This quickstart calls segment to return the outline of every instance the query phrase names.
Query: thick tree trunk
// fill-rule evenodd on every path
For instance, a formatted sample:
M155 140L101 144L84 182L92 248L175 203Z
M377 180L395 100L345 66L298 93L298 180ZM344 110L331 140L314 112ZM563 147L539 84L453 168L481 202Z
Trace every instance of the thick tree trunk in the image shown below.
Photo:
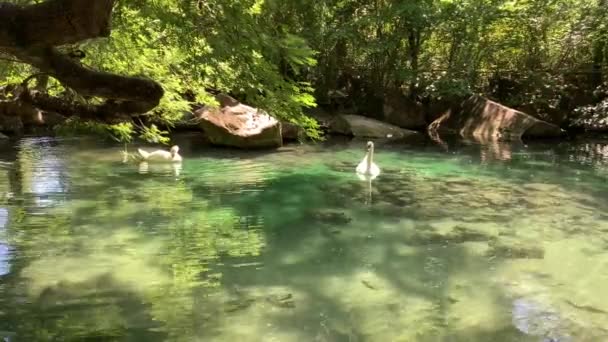
M111 120L126 114L139 114L147 112L157 106L163 94L163 88L157 83L148 79L122 76L93 70L82 65L76 60L60 52L56 47L98 37L108 37L110 33L111 14L115 0L50 0L42 3L28 6L18 6L13 4L0 2L0 51L10 54L31 65L82 95L106 98L108 102L100 106L87 108L82 114L92 114L101 120ZM44 110L58 109L44 107L57 102L46 97L27 93L23 99ZM70 114L67 107L61 114L73 115L76 109L82 112L83 108L74 108Z

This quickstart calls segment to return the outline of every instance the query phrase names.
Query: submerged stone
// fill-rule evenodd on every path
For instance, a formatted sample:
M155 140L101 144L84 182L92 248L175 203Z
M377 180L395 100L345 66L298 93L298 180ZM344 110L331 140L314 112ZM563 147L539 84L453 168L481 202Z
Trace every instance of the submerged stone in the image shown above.
M283 294L271 295L267 296L266 299L269 303L276 307L283 308L295 308L295 303L293 299L293 295L290 293L286 293L288 294Z
M551 308L542 305L533 301L525 299L517 299L513 301L512 318L513 325L520 331L527 335L538 336L544 337L544 341L571 341L567 336L563 336L563 332L561 332L561 325L560 318L556 311Z
M342 211L336 210L326 209L322 209L313 213L312 216L317 220L323 223L332 224L338 224L340 225L347 224L352 221L352 218Z
M415 233L408 239L413 243L421 245L434 244L456 244L470 242L483 242L491 240L492 236L486 233L461 226L455 226L449 231L437 231L433 226L427 226L427 229L416 228Z
M497 239L490 242L487 254L488 257L495 257L513 259L543 259L545 252L542 247L531 244L518 241L511 242L507 242L503 239Z
M255 301L255 299L253 298L238 298L240 299L231 300L225 303L225 306L224 311L230 313L246 309L250 307Z

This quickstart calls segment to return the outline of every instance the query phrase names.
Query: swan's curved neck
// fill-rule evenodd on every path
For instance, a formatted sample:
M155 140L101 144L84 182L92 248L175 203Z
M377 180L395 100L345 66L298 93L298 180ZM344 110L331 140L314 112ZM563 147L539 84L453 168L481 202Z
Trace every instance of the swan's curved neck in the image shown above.
M367 171L369 171L371 170L372 162L373 164L374 148L372 147L371 146L369 150L367 153L367 166L366 164Z

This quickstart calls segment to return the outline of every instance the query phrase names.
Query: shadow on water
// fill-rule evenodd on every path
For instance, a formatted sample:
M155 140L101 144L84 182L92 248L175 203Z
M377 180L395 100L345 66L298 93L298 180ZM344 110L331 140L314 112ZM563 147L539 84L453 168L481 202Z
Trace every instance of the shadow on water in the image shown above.
M139 174L136 167L115 162L115 152L94 145L78 151L73 145L51 141L25 141L14 155L16 175L6 186L15 196L6 202L9 215L5 242L11 246L10 272L0 277L0 336L6 331L23 340L171 341L256 339L290 341L370 341L381 340L436 341L566 341L570 333L579 339L607 337L608 333L593 325L579 327L571 312L583 315L581 307L600 317L603 309L576 302L577 310L564 310L557 301L539 302L538 307L557 307L550 316L526 304L517 319L559 320L557 324L530 332L513 323L514 303L522 298L535 303L537 293L521 289L538 283L524 278L555 258L550 245L573 235L565 224L575 222L580 237L601 230L595 212L605 210L603 161L581 151L597 151L599 147L565 146L464 145L447 147L379 144L383 175L372 183L372 203L365 183L355 178L352 168L363 152L357 143L329 143L323 147L297 146L277 154L185 148L186 161L181 176L162 173ZM562 277L563 287L577 289L574 283ZM542 283L549 295L561 290ZM544 282L560 275L547 272ZM542 244L525 244L542 238Z
M353 183L341 181L343 186L331 192L322 191L331 184L340 184L341 179L307 175L292 175L273 180L269 185L270 190L237 198L235 208L249 216L254 212L262 213L267 229L268 243L262 258L263 268L231 268L227 261L220 269L225 283L245 287L277 288L286 287L294 291L298 310L271 317L274 325L278 324L283 330L307 328L317 333L306 337L330 341L338 340L351 341L375 340L371 331L377 330L379 338L385 329L391 331L402 329L415 331L411 334L404 333L402 338L433 341L439 338L448 338L452 341L469 341L473 338L495 338L517 341L525 340L525 335L511 326L504 327L497 331L450 331L449 306L457 304L467 306L450 295L451 278L463 271L463 265L475 265L467 275L474 286L458 290L476 292L475 286L483 288L499 301L506 304L508 300L493 283L481 277L474 279L477 268L486 269L492 267L487 258L468 253L461 243L432 242L424 248L417 248L398 226L386 231L384 218L377 217L372 220L356 212L371 210L362 206L362 198L349 188ZM285 203L306 203L309 207L295 215ZM350 198L351 202L344 203L338 207L330 207L335 197ZM354 225L344 223L340 215L344 209L353 217ZM326 225L334 227L329 235L323 234ZM271 189L291 188L290 192L276 192ZM264 215L265 207L270 201L274 206ZM424 322L416 321L417 315L424 318ZM508 313L495 312L495 316L503 316ZM366 319L378 327L367 326ZM426 329L416 332L421 323ZM366 297L373 298L367 304ZM342 228L334 228L342 223Z

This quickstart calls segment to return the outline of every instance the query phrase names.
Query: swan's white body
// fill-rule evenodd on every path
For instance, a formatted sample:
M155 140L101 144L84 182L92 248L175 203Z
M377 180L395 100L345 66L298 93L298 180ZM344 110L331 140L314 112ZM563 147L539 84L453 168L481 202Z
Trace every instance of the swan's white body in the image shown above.
M377 177L380 173L380 168L373 162L374 152L374 146L372 141L368 141L367 146L367 152L364 158L358 165L356 168L356 172L360 179L364 180L373 179Z
M179 146L174 146L168 151L160 150L156 150L152 152L148 152L138 148L138 152L143 161L154 162L181 162L182 158L179 154Z

